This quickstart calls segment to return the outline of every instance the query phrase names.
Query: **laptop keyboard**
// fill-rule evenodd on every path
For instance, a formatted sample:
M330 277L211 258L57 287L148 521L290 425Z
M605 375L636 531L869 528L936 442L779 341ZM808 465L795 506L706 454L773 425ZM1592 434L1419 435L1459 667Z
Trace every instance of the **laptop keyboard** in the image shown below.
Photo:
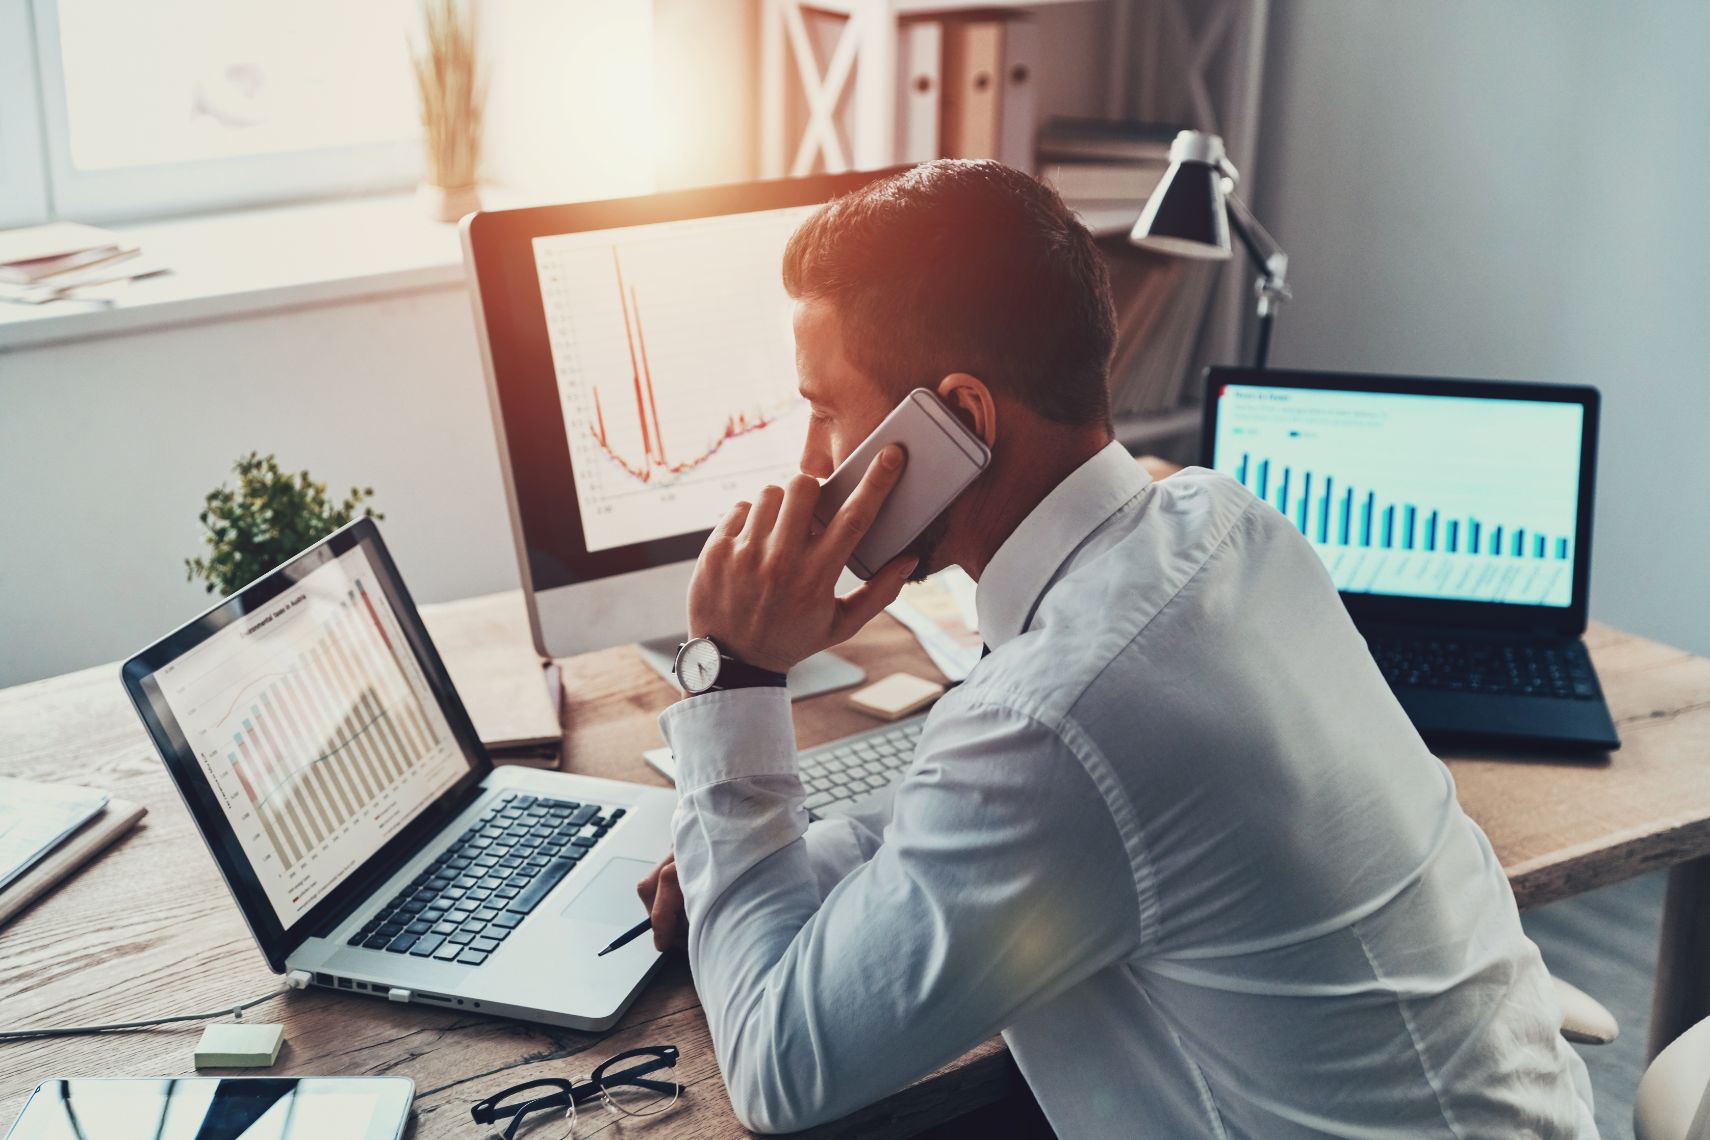
M1367 635L1368 644L1381 672L1392 688L1411 687L1484 694L1592 700L1600 696L1595 674L1582 644L1576 642L1554 645L1504 643L1484 640L1460 642L1451 639Z
M891 782L909 766L926 717L922 715L885 728L867 731L801 753L799 760L801 778L807 795L805 806L811 812L858 799Z
M626 809L507 792L350 938L349 945L474 966L484 963L503 941L626 813Z

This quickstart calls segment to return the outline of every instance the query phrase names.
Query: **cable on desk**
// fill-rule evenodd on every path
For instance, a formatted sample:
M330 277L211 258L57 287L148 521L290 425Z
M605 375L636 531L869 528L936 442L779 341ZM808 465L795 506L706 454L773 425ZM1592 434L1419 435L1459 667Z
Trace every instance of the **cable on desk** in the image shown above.
M139 1021L101 1025L46 1027L29 1029L0 1029L0 1042L100 1034L150 1028L173 1023L191 1021L208 1021L228 1015L241 1020L244 1011L280 997L289 990L283 988L230 1007L202 1013L175 1015Z

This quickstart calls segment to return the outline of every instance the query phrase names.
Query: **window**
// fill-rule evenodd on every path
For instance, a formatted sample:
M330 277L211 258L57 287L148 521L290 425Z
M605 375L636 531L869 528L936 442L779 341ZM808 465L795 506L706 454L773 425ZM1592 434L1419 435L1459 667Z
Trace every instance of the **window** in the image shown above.
M419 131L407 40L416 20L415 0L146 0L10 0L0 5L0 109L0 153L0 188L6 191L5 215L30 212L7 179L39 169L34 212L90 220L125 218L410 185L420 169Z
M24 0L0 0L0 228L42 221L47 217L46 175L42 165L35 65L28 5Z
M409 188L419 179L422 161L416 87L409 46L420 24L420 0L0 0L0 228L58 218L118 222L227 208ZM651 192L658 156L652 4L639 0L465 0L476 5L490 91L484 134L484 178L541 200L575 200Z

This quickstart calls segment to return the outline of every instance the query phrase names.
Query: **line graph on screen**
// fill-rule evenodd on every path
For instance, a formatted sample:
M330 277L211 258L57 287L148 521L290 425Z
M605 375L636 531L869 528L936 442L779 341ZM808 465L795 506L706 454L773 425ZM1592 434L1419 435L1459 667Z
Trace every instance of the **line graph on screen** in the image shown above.
M584 539L590 552L708 529L739 499L795 473L806 429L806 407L796 390L789 301L778 274L784 244L804 211L795 209L536 239L536 259Z
M712 459L729 441L765 429L777 421L777 415L770 416L763 410L753 414L742 410L727 415L719 433L697 453L681 459L667 454L648 355L645 325L635 287L625 283L619 251L612 248L613 264L630 352L630 371L644 454L639 459L625 456L610 444L598 386L592 386L594 422L588 429L609 459L638 482L647 484L688 474Z

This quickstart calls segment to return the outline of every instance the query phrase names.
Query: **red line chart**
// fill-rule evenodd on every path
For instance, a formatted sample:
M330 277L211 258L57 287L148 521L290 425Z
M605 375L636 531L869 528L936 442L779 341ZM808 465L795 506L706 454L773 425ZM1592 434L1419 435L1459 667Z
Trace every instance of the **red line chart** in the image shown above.
M589 431L603 453L626 474L640 483L649 484L660 478L683 475L706 463L730 441L763 429L776 422L775 417L740 412L727 416L719 434L686 459L669 459L659 418L639 300L635 286L626 284L618 250L614 246L612 255L626 338L637 419L640 425L643 455L640 459L623 455L609 443L598 387L593 387L594 421Z

